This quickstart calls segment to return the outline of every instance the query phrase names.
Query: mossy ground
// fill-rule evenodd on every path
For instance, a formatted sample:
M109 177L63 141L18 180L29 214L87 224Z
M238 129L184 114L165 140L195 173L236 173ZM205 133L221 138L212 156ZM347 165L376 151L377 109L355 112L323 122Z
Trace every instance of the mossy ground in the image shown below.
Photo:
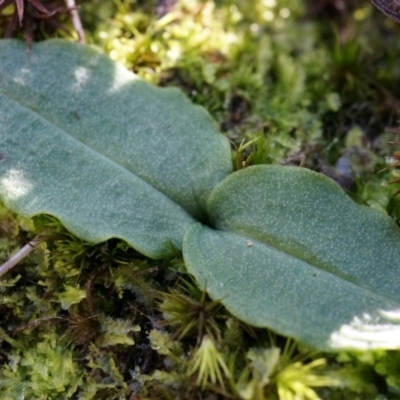
M28 220L19 217L2 207L0 211L0 258L5 260L39 232L48 231L48 239L0 282L0 399L269 399L293 400L298 399L323 399L400 399L400 351L381 351L357 353L321 354L264 329L254 329L233 318L216 302L212 302L187 275L181 258L159 262L147 259L119 241L114 240L95 246L73 237L54 219L44 216ZM378 12L366 1L348 1L347 9L333 14L335 3L291 0L159 1L95 0L81 4L81 16L90 42L100 46L114 59L121 62L145 79L162 86L178 86L196 103L204 106L220 124L222 132L232 141L234 161L237 169L259 163L303 165L326 174L337 180L356 201L387 213L398 221L400 217L400 196L395 198L396 186L387 184L397 177L395 169L384 170L397 147L390 142L398 140L400 109L400 28ZM321 3L333 6L325 13ZM40 31L36 36L47 37L49 33Z

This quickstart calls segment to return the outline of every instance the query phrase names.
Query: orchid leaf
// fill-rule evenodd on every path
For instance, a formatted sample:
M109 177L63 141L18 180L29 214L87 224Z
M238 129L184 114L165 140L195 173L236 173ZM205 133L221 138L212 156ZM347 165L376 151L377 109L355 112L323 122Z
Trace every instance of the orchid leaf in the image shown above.
M78 237L91 242L99 242L114 237L123 239L142 253L153 258L165 258L182 249L188 270L214 299L218 299L237 317L254 326L267 327L320 349L400 348L400 229L387 215L355 204L335 182L320 174L301 168L266 165L252 167L233 173L229 144L205 110L194 105L178 90L154 88L92 47L55 39L37 44L28 52L24 43L13 40L0 41L0 199L11 209L27 217L43 213L54 215Z
M322 349L345 348L400 348L400 230L389 217L375 210L356 205L335 182L320 174L302 168L273 166L256 166L233 174L216 187L208 202L210 218L217 229L210 229L198 224L191 226L185 236L184 255L189 272L193 273L199 284L205 286L212 297L220 300L236 316L252 325L271 328L278 332Z
M0 43L0 197L9 208L25 216L46 213L56 216L76 235L91 242L99 242L111 237L120 237L149 257L160 258L173 254L172 247L180 249L183 235L194 218L203 219L206 199L215 185L232 171L229 142L217 131L215 123L204 109L194 105L178 90L157 88L143 81L92 47L60 40L53 40L35 44L29 52L24 42L3 39Z

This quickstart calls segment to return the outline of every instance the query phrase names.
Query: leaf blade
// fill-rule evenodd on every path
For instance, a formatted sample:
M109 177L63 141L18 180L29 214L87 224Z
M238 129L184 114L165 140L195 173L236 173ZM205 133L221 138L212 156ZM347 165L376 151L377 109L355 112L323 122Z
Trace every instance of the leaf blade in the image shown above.
M218 132L216 124L204 109L193 105L178 89L160 89L140 80L133 74L114 62L94 48L61 40L55 39L36 44L30 55L26 51L24 43L14 40L5 40L1 42L0 60L1 92L11 97L32 110L39 110L40 114L79 140L90 145L94 149L121 164L179 204L197 218L204 211L206 200L214 187L232 171L232 167L229 142Z
M379 212L357 205L330 179L309 170L271 165L251 167L233 174L215 188L208 201L209 213L217 231L190 227L184 238L184 257L190 271L201 284L205 283L212 297L220 299L233 314L254 325L267 327L322 349L351 348L400 348L400 262L400 231L390 218ZM239 274L243 267L247 273Z
M46 212L59 218L68 229L85 240L97 242L113 237L121 237L142 253L156 259L174 255L171 246L180 249L184 232L194 220L190 214L200 218L204 213L206 200L213 187L229 173L232 167L228 141L216 130L215 124L205 110L190 103L180 91L173 89L160 89L141 81L131 73L113 62L94 48L61 40L52 40L36 44L27 53L25 43L14 40L0 41L0 137L0 197L8 207L26 217ZM214 158L207 162L210 153Z
M56 216L74 234L90 242L100 242L113 237L118 237L132 244L137 250L154 258L161 258L171 252L170 243L179 248L182 235L193 220L189 215L165 196L140 179L122 169L115 180L116 169L112 162L106 162L94 153L89 160L86 153L91 152L86 147L55 131L53 127L30 119L26 112L16 114L16 108L1 107L0 120L5 122L5 115L18 121L26 121L28 130L30 123L35 123L35 133L30 135L31 144L27 147L25 130L13 130L13 135L7 135L0 139L1 148L5 155L0 170L0 190L3 202L17 213L29 217L44 213ZM146 233L146 229L132 229L132 223L148 228L151 234ZM166 220L165 212L172 217ZM150 235L153 239L146 238Z
M260 327L267 327L281 334L292 337L309 345L324 350L349 349L400 348L400 302L366 290L352 283L330 275L326 270L314 270L307 262L290 256L273 247L236 233L212 230L199 224L193 224L185 234L183 252L188 271L194 275L199 285L204 287L213 299L219 299L232 314L249 324Z
M249 168L232 175L215 189L208 202L211 218L218 229L240 233L274 245L284 251L327 270L348 280L361 280L399 300L400 274L400 230L388 216L378 211L354 203L344 192L337 183L321 174L303 168L266 165ZM386 273L372 274L367 271L377 271L380 267Z

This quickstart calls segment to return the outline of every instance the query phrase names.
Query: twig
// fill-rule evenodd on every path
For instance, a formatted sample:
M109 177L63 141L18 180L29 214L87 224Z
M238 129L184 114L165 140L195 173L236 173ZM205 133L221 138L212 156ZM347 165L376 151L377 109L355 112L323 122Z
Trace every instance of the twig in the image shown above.
M39 243L43 241L43 235L38 235L33 239L29 242L14 255L7 261L2 265L0 267L0 278L16 265L32 251Z
M70 12L72 23L78 35L79 41L81 43L86 43L85 35L81 21L77 7L75 3L75 0L65 0L65 3Z

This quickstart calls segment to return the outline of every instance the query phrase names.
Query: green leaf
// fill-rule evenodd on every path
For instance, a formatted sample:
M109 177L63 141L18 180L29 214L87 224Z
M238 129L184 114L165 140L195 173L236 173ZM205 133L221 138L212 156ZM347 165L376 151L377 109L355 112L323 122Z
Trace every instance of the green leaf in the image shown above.
M377 211L356 205L332 180L309 170L291 167L271 166L255 166L233 174L216 187L208 202L209 212L217 230L213 230L198 224L192 225L185 236L183 250L188 269L215 299L220 299L233 314L252 325L270 328L316 347L325 349L342 348L400 348L400 231L391 219Z
M0 198L9 208L27 217L42 213L54 214L70 230L85 241L98 242L113 237L120 237L147 256L158 258L174 255L174 248L182 249L189 270L214 298L219 298L234 315L255 326L268 327L321 349L348 348L400 348L400 230L388 216L353 203L334 181L305 169L276 166L251 167L231 175L232 166L228 141L219 134L214 123L204 110L191 104L182 93L174 89L158 89L142 81L92 47L56 40L35 44L31 52L27 51L25 44L14 40L0 41ZM207 221L214 229L200 224L196 221Z
M193 221L192 217L203 219L207 199L214 186L230 173L232 168L229 143L217 130L214 122L204 109L194 105L177 89L160 89L146 83L92 47L60 40L53 40L35 44L29 52L25 43L14 40L2 40L0 46L0 197L8 207L24 216L46 213L56 216L73 233L89 242L99 242L111 237L121 237L142 253L154 258L161 258L173 254L171 247L181 248L183 233Z

